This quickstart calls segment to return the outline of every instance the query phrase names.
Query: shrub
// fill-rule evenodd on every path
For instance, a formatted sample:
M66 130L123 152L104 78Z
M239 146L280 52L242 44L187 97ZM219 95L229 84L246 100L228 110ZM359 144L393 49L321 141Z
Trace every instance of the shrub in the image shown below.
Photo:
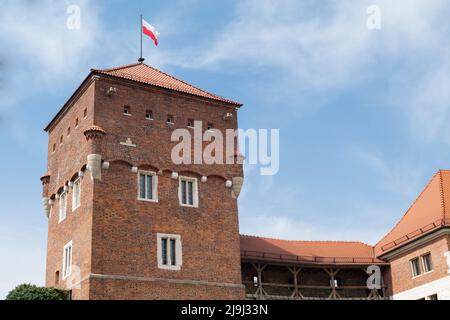
M21 284L14 289L9 292L5 300L66 300L70 297L67 291L66 291L55 288L39 287L35 285L27 284Z

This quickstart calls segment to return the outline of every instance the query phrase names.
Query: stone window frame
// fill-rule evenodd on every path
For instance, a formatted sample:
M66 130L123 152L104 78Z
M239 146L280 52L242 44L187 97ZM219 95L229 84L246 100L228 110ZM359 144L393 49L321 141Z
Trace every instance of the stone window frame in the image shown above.
M75 181L74 179L72 190L72 212L79 208L81 205L81 177L78 177ZM78 193L78 203L76 200L76 193ZM76 191L77 189L78 191L78 192Z
M423 269L422 271L421 261L420 257L416 257L414 258L409 260L411 271L412 277L413 279L421 276L422 274L423 276ZM417 261L417 274L415 274L414 262Z
M176 234L157 233L157 264L159 269L169 270L173 271L177 271L181 270L182 264L182 245L181 236ZM167 238L167 247L166 251L167 255L167 264L163 264L162 249L162 240ZM175 240L175 265L172 265L171 257L170 240Z
M194 177L184 176L179 176L179 184L178 191L179 205L185 207L198 208L199 204L199 198L198 183L198 179ZM191 182L193 182L193 203L192 205L187 203L185 205L182 201L182 181Z
M152 202L156 203L159 201L158 196L158 176L156 172L147 170L138 170L137 175L137 200L140 201ZM140 175L143 174L146 176L152 176L152 199L145 198L141 198L140 193Z
M59 197L59 223L60 223L66 219L67 215L67 191L62 191ZM64 206L62 204L63 202L61 201L64 201ZM64 211L63 209L64 208Z
M422 254L420 257L421 262L422 266L423 270L422 268L423 273L421 274L428 274L434 271L434 268L432 259L431 252L429 252ZM431 269L429 270L427 270L424 257L425 257L428 256L430 260Z
M71 276L72 271L73 259L73 241L71 240L64 246L63 250L62 271L62 278L63 280ZM68 257L68 253L69 251L69 255Z

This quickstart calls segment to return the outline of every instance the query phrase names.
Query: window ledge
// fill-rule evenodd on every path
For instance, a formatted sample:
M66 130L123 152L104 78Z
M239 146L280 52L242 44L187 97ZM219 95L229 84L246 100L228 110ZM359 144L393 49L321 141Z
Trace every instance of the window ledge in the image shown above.
M158 203L158 199L149 199L141 198L137 198L138 201L149 202L154 203Z
M175 271L179 271L181 270L181 266L177 265L174 266L170 265L159 265L158 268L164 270Z

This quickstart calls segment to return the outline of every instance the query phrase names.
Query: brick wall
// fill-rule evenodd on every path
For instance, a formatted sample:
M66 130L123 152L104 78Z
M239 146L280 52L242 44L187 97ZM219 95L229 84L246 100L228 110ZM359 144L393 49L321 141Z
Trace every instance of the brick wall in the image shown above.
M69 188L67 196L66 220L59 222L59 210L60 202L54 195L59 192L67 182L73 180L86 162L86 158L89 151L83 131L93 124L93 113L95 84L92 83L83 90L79 98L59 121L49 131L48 164L48 171L50 175L49 185L45 188L46 196L52 197L54 202L48 222L48 236L46 274L46 286L66 287L66 281L62 281L62 274L63 248L69 241L73 241L73 265L80 268L80 272L77 277L81 279L90 273L91 253L92 205L93 184L88 174L81 179L81 206L72 212L72 199L73 189ZM87 283L80 290L74 291L74 298L88 296ZM59 143L62 135L63 143ZM75 122L78 117L78 127ZM52 152L55 144L56 150ZM57 280L57 272L59 272L59 277ZM70 135L67 134L70 127Z
M401 292L414 288L444 277L448 276L448 267L444 253L449 251L449 247L448 236L443 236L417 248L391 260L391 265L392 291L394 295ZM433 267L433 271L429 273L413 278L410 265L410 260L420 256L429 252L431 253Z
M241 165L173 165L169 154L174 144L169 141L172 131L177 128L186 128L188 119L202 120L204 128L211 122L218 131L237 127L236 110L232 107L160 89L139 86L102 77L99 81L91 82L68 111L54 123L49 133L49 170L51 177L48 189L49 195L53 195L86 164L86 158L94 149L102 155L102 160L110 162L110 168L102 171L102 180L92 181L88 171L82 179L81 207L71 213L72 189L68 194L67 219L58 224L58 200L54 204L49 222L47 269L47 286L55 285L53 276L58 269L62 275L63 246L69 241L73 240L73 264L81 267L80 287L73 290L73 299L137 299L214 298L219 299L242 298L244 292L241 282L237 200L232 198L230 189L225 187L225 180L243 175ZM182 243L183 263L180 272L157 269L156 244L156 233L180 234ZM137 201L137 174L131 171L132 165L144 170L158 171L158 203ZM180 207L178 197L178 181L171 178L171 171L198 179L199 201L198 208ZM94 124L103 128L107 134L100 140L87 142L83 134L84 130ZM117 94L109 97L106 93L110 85L117 88ZM144 119L147 108L153 111L153 120ZM223 121L223 115L229 111L235 116L229 121ZM129 137L137 147L120 145ZM166 120L169 114L174 116L175 125L167 125ZM131 116L122 115L124 105L130 106ZM92 278L92 274L109 276L107 279ZM60 135L64 135L64 143L59 147ZM79 127L75 128L75 118L79 118ZM199 181L203 175L208 177L206 182ZM71 129L70 137L66 136L69 125ZM57 146L54 154L52 149L55 142ZM65 287L65 283L61 281L60 286ZM174 279L179 282L169 282Z

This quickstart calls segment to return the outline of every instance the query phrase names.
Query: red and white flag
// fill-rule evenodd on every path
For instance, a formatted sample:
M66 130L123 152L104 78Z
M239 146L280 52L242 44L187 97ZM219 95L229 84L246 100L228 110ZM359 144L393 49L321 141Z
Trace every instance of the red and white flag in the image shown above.
M153 26L143 19L142 20L142 32L148 36L153 40L156 47L158 44L158 36L159 34Z

